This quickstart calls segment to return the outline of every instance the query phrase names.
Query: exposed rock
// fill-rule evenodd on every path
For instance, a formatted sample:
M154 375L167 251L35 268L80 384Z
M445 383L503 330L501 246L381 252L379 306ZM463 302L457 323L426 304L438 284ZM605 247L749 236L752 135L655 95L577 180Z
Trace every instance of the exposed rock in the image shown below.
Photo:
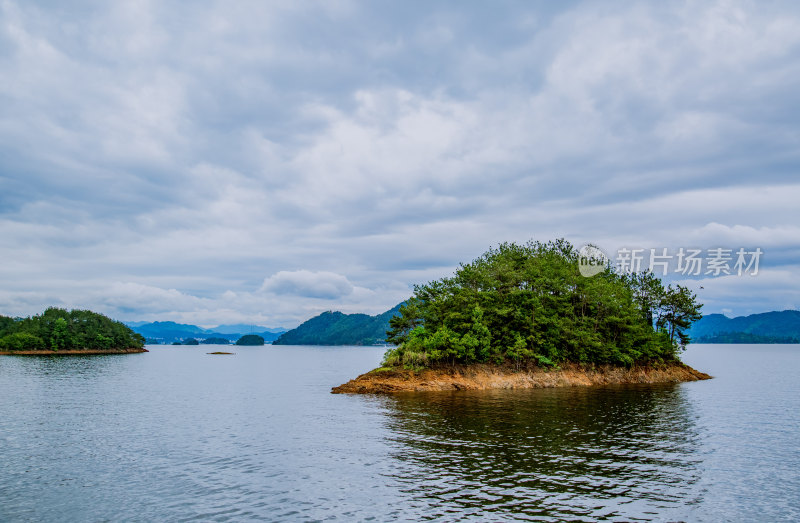
M375 369L333 389L331 393L372 393L379 394L414 391L481 390L492 389L514 389L624 384L640 384L697 381L712 377L681 363L672 363L667 365L648 367L640 366L629 368L608 365L598 366L566 364L557 369L538 368L517 370L508 366L495 366L484 364L447 366L419 371L400 369Z

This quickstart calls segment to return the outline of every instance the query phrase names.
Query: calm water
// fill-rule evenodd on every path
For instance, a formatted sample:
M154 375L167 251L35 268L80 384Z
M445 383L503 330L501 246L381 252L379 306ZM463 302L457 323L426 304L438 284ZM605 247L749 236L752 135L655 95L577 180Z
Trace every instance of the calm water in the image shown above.
M376 520L654 520L763 521L800 520L800 346L730 346L697 345L685 354L686 362L717 377L712 381L666 386L561 389L480 393L421 393L390 397L330 395L329 388L377 365L382 351L376 348L236 347L234 356L206 355L219 347L152 347L149 354L92 357L0 358L0 521L109 521Z

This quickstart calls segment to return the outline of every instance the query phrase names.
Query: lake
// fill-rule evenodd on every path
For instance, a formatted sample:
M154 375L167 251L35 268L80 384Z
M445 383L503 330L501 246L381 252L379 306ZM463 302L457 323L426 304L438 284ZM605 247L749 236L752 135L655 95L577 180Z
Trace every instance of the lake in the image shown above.
M773 521L800 520L800 345L691 345L683 361L715 376L714 380L682 384L485 392L413 393L389 397L331 395L329 389L379 364L383 349L372 347L225 347L208 346L147 346L151 353L85 357L0 357L0 521L178 521L315 520L368 521L438 519L446 521L561 520ZM236 355L207 355L214 350L230 350Z

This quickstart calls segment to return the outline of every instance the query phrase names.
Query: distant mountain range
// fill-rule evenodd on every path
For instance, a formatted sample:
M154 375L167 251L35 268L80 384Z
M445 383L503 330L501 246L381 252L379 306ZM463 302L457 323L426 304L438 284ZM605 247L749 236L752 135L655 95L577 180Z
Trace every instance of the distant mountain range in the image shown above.
M689 334L693 343L800 343L800 311L794 310L784 310L730 318L720 314L712 314L705 316L691 327Z
M266 342L272 341L287 330L242 324L230 325L223 325L210 329L206 329L190 324L181 324L170 321L163 322L125 322L131 329L145 337L149 343L167 343L180 342L188 338L194 338L202 341L211 337L223 338L232 342L247 334L256 334L264 338Z
M389 319L398 314L401 303L393 308L379 315L372 316L365 314L346 314L339 312L328 311L308 320L296 328L283 333L274 341L272 345L368 345L384 343L389 324Z
M224 324L210 329L217 333L230 334L248 334L252 332L258 334L265 332L279 334L286 332L287 329L279 328L269 328L261 326L257 326L248 324Z
M188 338L194 338L201 341L212 337L221 338L234 342L245 334L256 334L275 345L368 345L384 343L389 324L389 319L398 314L401 303L380 315L351 314L329 311L313 317L294 329L289 330L244 324L232 324L206 329L194 325L171 322L125 322L128 326L146 338L149 343L167 343L180 342ZM729 318L721 314L712 314L705 316L693 325L689 332L693 343L800 343L800 311L786 310Z

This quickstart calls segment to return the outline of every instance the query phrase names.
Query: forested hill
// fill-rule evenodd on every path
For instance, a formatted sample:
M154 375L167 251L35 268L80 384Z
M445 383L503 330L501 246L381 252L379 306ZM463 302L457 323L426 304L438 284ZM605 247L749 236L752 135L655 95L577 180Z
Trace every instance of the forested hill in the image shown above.
M110 351L130 351L143 352L144 338L125 325L101 314L86 310L68 310L52 307L47 309L41 314L25 318L13 318L0 315L0 352L26 351Z
M346 314L339 312L325 312L308 320L296 328L282 334L278 339L274 341L272 345L368 345L384 342L389 325L389 319L398 314L401 303L380 315L372 316L365 314Z
M712 314L705 316L691 327L689 333L694 343L797 343L800 338L800 311L794 310L783 310L730 318L720 314Z

